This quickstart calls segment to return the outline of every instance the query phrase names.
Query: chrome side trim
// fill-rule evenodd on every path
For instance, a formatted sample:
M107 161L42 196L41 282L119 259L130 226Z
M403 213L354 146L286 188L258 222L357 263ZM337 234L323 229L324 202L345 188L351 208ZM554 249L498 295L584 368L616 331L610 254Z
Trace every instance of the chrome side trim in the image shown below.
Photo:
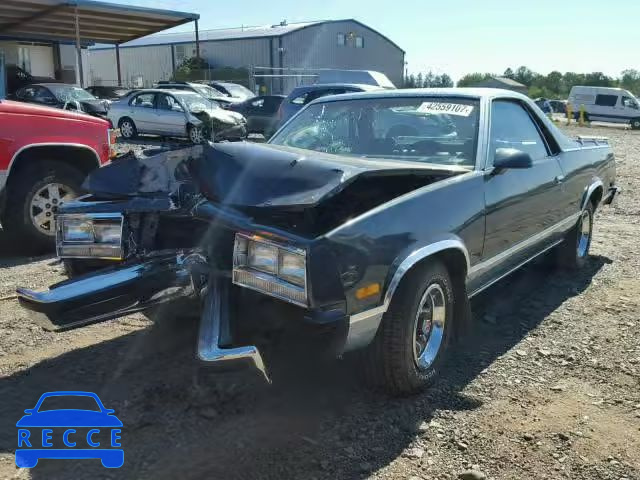
M468 270L470 263L470 257L468 252L461 240L455 239L448 239L439 241L421 248L411 253L405 260L400 263L387 287L384 299L383 304L377 307L349 316L349 329L344 349L344 351L350 351L367 346L374 338L380 324L382 317L389 307L393 295L404 275L418 262L441 251L452 249L460 250L464 254Z
M493 279L486 284L480 287L467 295L470 298L480 293L491 286L509 275L528 263L539 256L563 242L563 240L559 240L553 243L531 257L527 259L520 263L516 266L505 273L494 279Z
M101 163L100 157L95 149L85 144L71 143L42 142L44 143L35 143L26 145L17 150L14 154L9 164L6 176L10 173L12 167L17 157L26 150L33 148L42 147L70 147L79 148L91 151L95 155L96 159L96 167L100 167Z
M504 261L509 257L525 249L530 247L543 240L560 231L567 230L578 221L581 211L542 231L513 246L489 259L474 265L468 272L468 277L472 278L484 273L498 264Z
M344 350L346 352L363 348L370 344L373 340L377 332L383 316L386 311L387 307L384 305L350 316L349 319L349 328Z
M581 205L581 209L584 210L590 197L597 188L603 188L603 199L604 197L604 186L602 181L598 178L593 181L592 184L585 188L585 193Z
M221 334L221 321L228 321L228 297L229 291L227 282L211 275L204 302L204 307L201 315L197 352L198 358L205 362L230 362L238 360L249 360L264 375L265 379L269 381L264 362L258 349L254 346L247 346L228 348L220 347L219 343Z

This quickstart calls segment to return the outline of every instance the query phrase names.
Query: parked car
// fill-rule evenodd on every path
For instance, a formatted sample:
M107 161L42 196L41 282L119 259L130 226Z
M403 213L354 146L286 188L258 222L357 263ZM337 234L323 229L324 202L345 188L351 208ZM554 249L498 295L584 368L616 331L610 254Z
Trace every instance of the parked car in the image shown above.
M40 76L34 76L19 66L13 65L6 65L6 79L7 93L9 97L13 97L16 91L27 85L37 83L58 83L55 78Z
M132 90L117 86L90 86L85 89L94 96L99 99L108 100L118 100L130 94Z
M251 90L244 86L236 83L220 81L202 81L206 84L217 90L225 96L230 97L233 99L237 99L241 101L246 101L257 96Z
M460 89L378 91L329 97L312 102L273 136L268 144L236 143L209 144L133 162L119 162L93 173L87 182L91 194L61 211L58 244L59 256L81 263L88 247L94 258L120 258L120 265L104 259L109 266L38 293L21 287L17 292L22 306L45 316L48 329L70 328L143 310L162 302L188 301L201 318L198 357L205 362L249 361L265 372L261 349L280 332L294 329L298 335L290 350L300 348L306 357L319 350L337 355L361 349L364 373L373 383L397 394L414 393L432 382L443 365L454 334L463 332L470 319L469 299L544 252L555 248L559 264L575 270L586 266L596 208L611 203L617 192L613 152L607 141L597 137L568 138L523 95L502 89ZM412 109L416 115L453 117L456 134L434 135L430 124L410 136L374 129L378 115ZM111 232L107 241L91 234L97 224ZM155 166L157 175L146 172Z
M640 102L633 94L626 90L618 88L583 86L575 86L571 89L568 101L572 106L574 112L574 116L577 120L579 116L580 105L584 105L585 111L585 120L590 121L599 121L630 124L633 129L640 129Z
M282 95L265 95L251 98L243 102L231 105L228 109L242 114L247 120L248 133L254 133L263 134L268 137L276 130L279 120L277 113L280 106L285 97Z
M30 84L18 90L15 95L15 99L22 102L33 103L45 106L70 110L75 110L83 112L93 116L106 119L109 105L107 101L98 99L84 89L70 84L54 83L43 83L41 84Z
M202 83L188 82L180 82L160 81L155 88L162 89L189 91L197 93L208 99L208 100L217 102L221 107L225 108L234 103L240 103L242 100L230 97L211 87Z
M140 134L153 134L165 136L187 137L194 143L201 143L210 138L217 140L239 139L247 136L246 120L241 114L222 109L219 105L194 92L156 89L146 89L135 93L111 104L109 115L111 122L119 128L123 138L130 139Z
M335 83L331 84L321 84L307 85L296 87L282 102L278 113L280 126L306 105L316 99L324 96L348 93L370 91L378 90L382 87L362 84L346 84Z
M566 110L567 102L566 100L549 100L549 104L550 103L554 113L559 113L566 114Z
M55 231L55 215L59 207L75 198L81 191L81 184L89 172L107 163L114 154L112 147L116 140L114 131L109 129L109 123L105 120L78 113L5 100L0 102L0 220L4 233L9 236L17 243L36 251L54 247Z

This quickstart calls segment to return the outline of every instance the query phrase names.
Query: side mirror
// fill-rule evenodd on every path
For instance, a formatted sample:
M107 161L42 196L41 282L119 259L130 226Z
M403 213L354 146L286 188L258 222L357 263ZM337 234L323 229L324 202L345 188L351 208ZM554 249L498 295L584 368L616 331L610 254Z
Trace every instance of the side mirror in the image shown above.
M494 171L501 171L507 169L521 169L532 168L533 162L529 154L520 150L509 148L498 148L496 150L493 163Z

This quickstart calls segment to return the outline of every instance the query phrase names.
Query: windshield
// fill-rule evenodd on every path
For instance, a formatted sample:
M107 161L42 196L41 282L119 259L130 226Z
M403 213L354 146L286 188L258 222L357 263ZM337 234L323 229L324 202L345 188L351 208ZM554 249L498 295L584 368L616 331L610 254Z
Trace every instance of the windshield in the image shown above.
M218 103L202 96L196 93L186 92L174 92L173 95L186 105L190 111L195 110L200 110L215 109L220 108Z
M95 97L85 90L79 87L72 86L66 85L49 85L48 87L55 96L57 98L62 101L75 100L96 100L96 97Z
M204 96L208 98L216 98L221 96L220 92L219 92L213 88L207 85L199 84L192 84L193 87L199 94Z
M346 100L312 104L291 120L269 143L341 155L432 163L474 166L478 127L479 105L478 100L449 97L423 97L407 97Z
M37 411L42 412L56 410L65 410L72 409L94 411L101 411L95 399L91 396L79 395L58 395L45 398Z
M256 95L250 90L242 85L229 83L223 83L219 84L230 93L232 97L241 98L251 98Z

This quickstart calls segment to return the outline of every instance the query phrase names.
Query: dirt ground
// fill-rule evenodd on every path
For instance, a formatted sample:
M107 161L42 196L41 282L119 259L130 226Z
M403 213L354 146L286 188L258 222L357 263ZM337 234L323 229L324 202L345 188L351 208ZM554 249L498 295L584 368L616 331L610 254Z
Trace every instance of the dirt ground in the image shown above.
M571 127L570 133L610 136L618 161L618 181L625 191L614 208L605 207L597 214L592 256L585 271L577 273L550 272L543 261L496 284L473 302L474 328L456 347L438 385L420 396L394 400L361 387L356 379L355 364L348 358L269 385L252 372L214 374L196 369L194 359L196 326L173 318L152 325L142 314L65 333L49 333L37 326L11 296L17 285L40 289L64 277L54 258L13 257L14 245L0 233L0 307L0 478L271 479L443 479L466 478L519 479L640 479L640 133L615 129ZM123 422L124 467L115 471L103 468L97 460L66 461L42 460L35 469L16 469L14 461L17 433L15 425L25 408L31 408L43 392L55 390L94 390Z

